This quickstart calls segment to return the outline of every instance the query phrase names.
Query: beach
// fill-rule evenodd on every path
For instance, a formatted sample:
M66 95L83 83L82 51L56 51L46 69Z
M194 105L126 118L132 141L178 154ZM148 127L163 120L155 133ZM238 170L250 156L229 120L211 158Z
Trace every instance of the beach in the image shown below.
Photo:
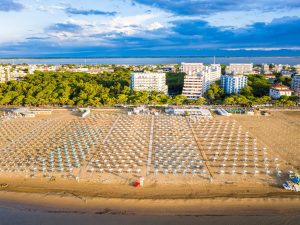
M0 176L1 189L0 196L0 224L18 224L18 217L29 224L34 224L30 218L35 217L38 224L59 224L63 221L74 224L82 224L85 220L92 224L96 224L100 221L106 224L198 224L204 223L226 224L295 224L299 221L300 205L300 193L285 191L282 187L282 182L287 179L289 170L298 171L299 167L299 123L300 115L299 111L271 111L270 116L256 116L236 115L229 118L216 117L212 120L198 121L190 121L196 138L189 141L195 147L201 141L201 151L209 160L207 166L214 178L210 180L208 174L194 173L196 174L154 173L155 164L151 163L149 169L152 173L146 174L147 160L141 168L140 173L145 175L144 186L136 188L131 183L139 179L140 174L114 171L100 172L90 170L84 165L85 170L78 169L73 171L74 175L81 174L80 179L75 180L73 176L61 176L56 171L49 177L38 171L32 177L30 171L6 170L1 171ZM30 124L27 129L36 129L46 123L50 124L57 123L62 127L66 124L89 125L91 119L103 127L100 136L108 143L123 132L127 120L134 121L135 127L131 128L131 137L148 137L148 131L151 127L151 117L140 117L134 116L129 118L112 113L100 116L96 114L87 121L83 120L79 123L76 118L64 113L56 113L49 119L45 116L35 119L23 121ZM174 145L178 146L181 136L189 132L186 120L180 119L176 125L177 118L157 117L155 121L157 125L154 130L154 137L153 146L159 146L162 142L166 146ZM227 142L231 135L240 135L241 143L246 149L241 149L240 160L236 160L236 173L232 173L234 160L234 149L229 155L217 154L222 160L214 160L215 155L211 153L210 146L218 147L226 152L226 146L230 146L236 140ZM39 143L39 140L46 140L49 131L43 128L39 134L30 141L32 148L27 152L38 155L33 148L40 149L46 141ZM172 125L175 133L168 133L169 137L176 134L176 141L160 142L164 123ZM10 142L3 137L3 146L11 146L15 148L23 143L19 141ZM91 148L91 152L103 151L111 146L102 144ZM139 145L141 150L148 152L149 140ZM201 129L206 129L211 137L206 142ZM256 157L260 160L245 164L245 156L252 159ZM251 173L253 166L259 170L260 174ZM264 173L266 165L272 174ZM137 123L141 123L145 130L141 130ZM94 155L87 160L94 159L101 156ZM123 147L132 140L123 141ZM23 123L21 119L16 119L17 124ZM229 136L221 143L224 134ZM55 126L49 128L54 133ZM56 140L54 135L48 140ZM279 163L282 173L278 173ZM263 150L265 145L269 150ZM119 134L116 129L122 130ZM247 165L248 171L244 172Z
M250 132L254 135L260 137L260 141L271 148L273 152L277 154L281 157L285 159L287 163L293 166L296 170L300 170L300 131L299 133L300 125L300 111L279 111L273 110L275 111L271 111L271 115L265 117L257 116L256 118L246 117L239 116L235 119Z
M83 200L73 196L61 196L37 194L11 193L2 193L0 199L0 211L1 219L0 224L16 224L22 221L22 224L62 224L66 223L79 224L97 224L101 223L110 224L209 224L277 224L298 224L299 218L299 210L300 202L299 198L232 198L228 197L218 198L192 199L163 199L159 200L149 199L131 199L109 198L91 198Z

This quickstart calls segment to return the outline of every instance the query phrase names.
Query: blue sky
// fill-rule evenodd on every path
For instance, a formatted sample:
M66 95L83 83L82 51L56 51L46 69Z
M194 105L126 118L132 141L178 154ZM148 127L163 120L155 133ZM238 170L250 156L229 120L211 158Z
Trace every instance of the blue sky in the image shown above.
M300 55L300 0L176 0L0 0L0 23L1 27L0 44L0 57L73 57L122 56L226 56L239 56Z

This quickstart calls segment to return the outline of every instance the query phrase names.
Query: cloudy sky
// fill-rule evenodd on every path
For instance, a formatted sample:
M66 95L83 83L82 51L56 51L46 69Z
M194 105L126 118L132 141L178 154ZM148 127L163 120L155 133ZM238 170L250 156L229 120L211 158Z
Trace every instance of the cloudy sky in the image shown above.
M300 0L0 0L0 57L59 57L134 56L189 56L234 55L240 56L247 55L300 55Z

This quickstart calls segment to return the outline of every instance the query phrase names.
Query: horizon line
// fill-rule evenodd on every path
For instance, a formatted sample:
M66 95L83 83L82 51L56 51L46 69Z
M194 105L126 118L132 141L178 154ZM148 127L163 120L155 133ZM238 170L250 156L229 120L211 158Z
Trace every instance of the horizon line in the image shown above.
M0 57L0 60L12 60L17 59L15 60L22 59L94 59L113 58L214 58L212 57L219 58L272 58L276 57L281 58L300 58L300 55L291 56L281 55L277 55L269 56L271 55L265 56L231 56L227 55L229 56L102 56L82 57L50 57L52 56L46 57Z

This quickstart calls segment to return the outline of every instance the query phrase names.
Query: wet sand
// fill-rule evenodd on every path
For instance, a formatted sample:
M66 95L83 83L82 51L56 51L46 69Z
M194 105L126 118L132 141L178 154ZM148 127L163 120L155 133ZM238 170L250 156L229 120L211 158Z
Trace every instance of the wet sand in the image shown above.
M36 212L12 210L11 208L0 208L0 216L1 218L0 225L13 225L17 224L28 225L64 225L68 224L77 225L97 225L101 224L110 225L155 225L197 225L201 224L228 225L280 225L284 224L289 225L299 225L300 216L295 215L291 216L284 216L280 215L270 216L271 215L261 216L254 215L252 216L240 216L236 215L230 216L159 216L115 215L80 214L68 213L56 213L56 214L44 212Z
M299 224L300 214L300 198L224 198L198 199L178 199L174 200L168 199L160 200L142 199L98 198L81 199L71 196L63 196L51 195L2 192L0 195L0 224L10 225L11 224L33 225L38 224L75 224L147 224L232 224Z

